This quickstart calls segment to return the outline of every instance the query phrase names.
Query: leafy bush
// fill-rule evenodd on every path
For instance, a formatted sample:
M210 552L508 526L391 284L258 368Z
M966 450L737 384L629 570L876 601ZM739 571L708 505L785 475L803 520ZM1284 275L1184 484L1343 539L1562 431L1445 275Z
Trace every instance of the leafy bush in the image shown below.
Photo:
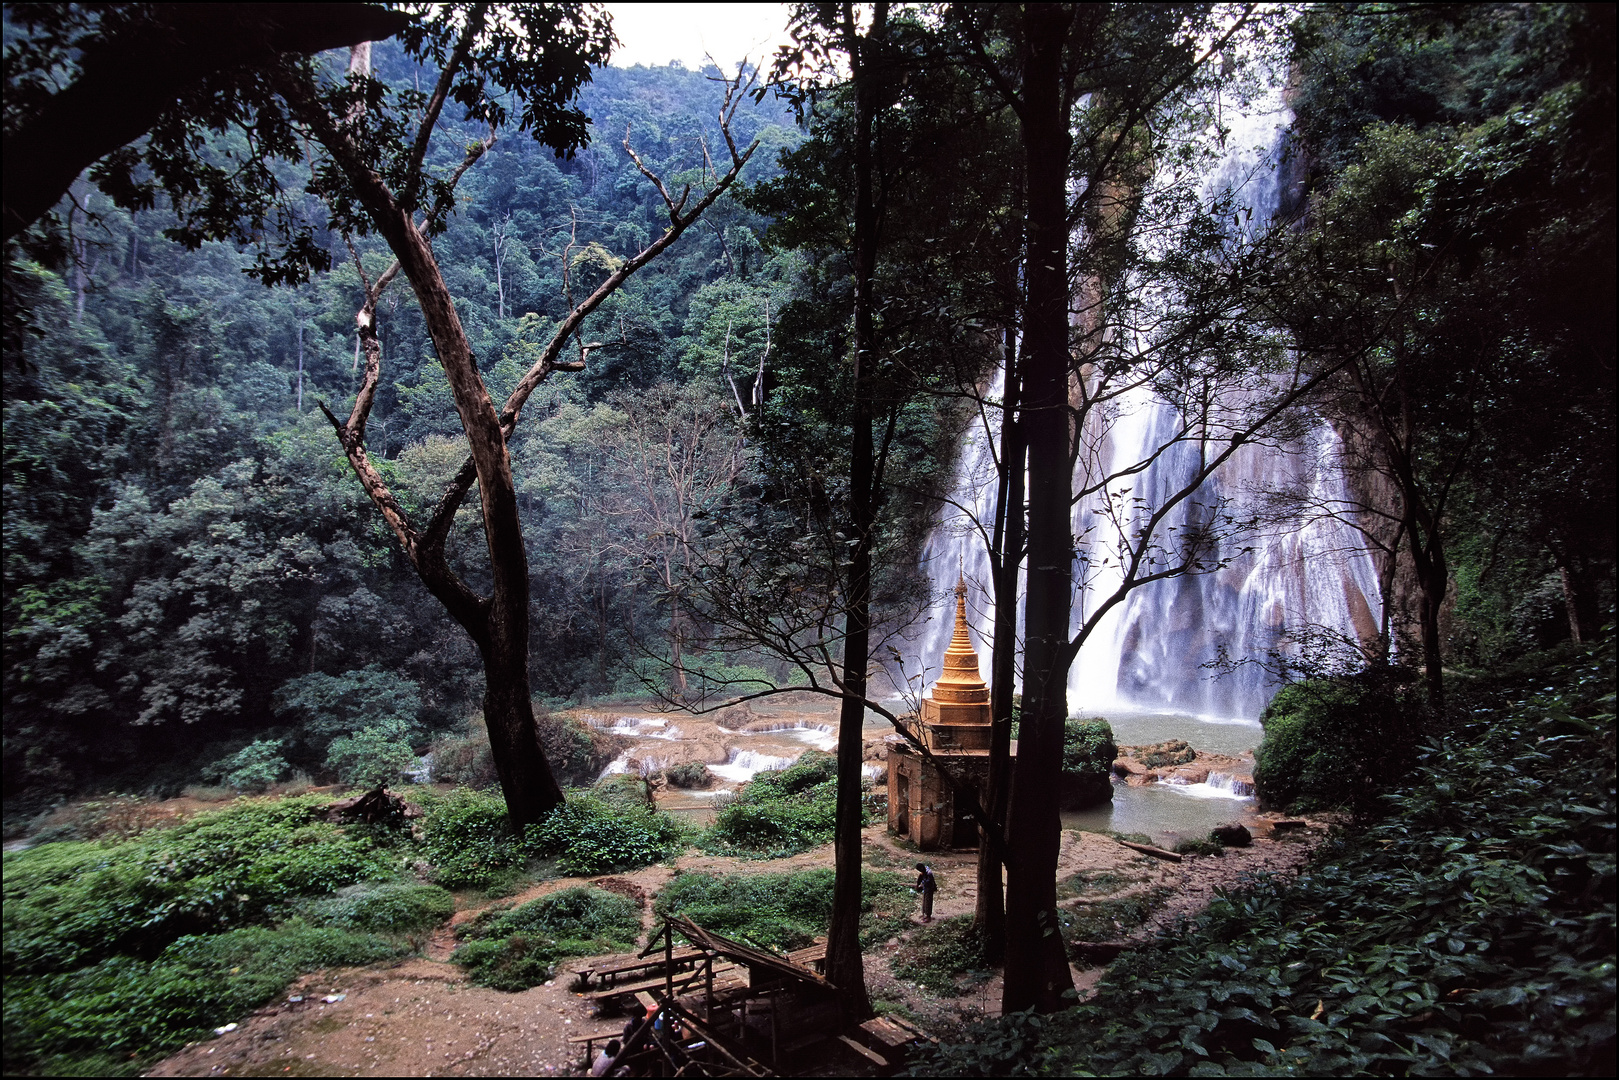
M774 858L795 854L831 840L836 826L836 758L821 751L806 751L789 769L759 773L718 816L700 842L707 851L751 857Z
M1308 872L1287 886L1270 880L1215 900L1197 927L1115 963L1090 1002L1049 1018L1015 1015L976 1030L913 1066L920 1075L1136 1074L1449 1075L1607 1075L1614 1055L1615 789L1612 753L1614 652L1611 640L1576 664L1541 675L1559 688L1523 701L1476 708L1470 723L1421 749L1410 785L1387 800L1390 812L1381 824L1323 849Z
M458 790L446 796L425 796L423 825L426 858L433 867L433 880L446 888L487 888L524 866L531 858L555 858L564 873L585 876L641 867L664 858L678 850L686 840L682 829L669 815L640 806L618 812L594 797L572 798L544 821L531 827L521 842L509 826L503 799L498 794Z
M637 905L624 897L598 888L575 888L554 893L506 911L484 913L462 932L467 939L451 959L467 968L473 981L503 991L520 991L553 978L555 961L569 956L590 955L631 948L639 936L642 926Z
M786 874L735 875L682 874L671 881L656 897L653 911L660 916L682 914L704 928L764 947L785 951L809 945L816 937L825 934L830 923L834 872L822 869ZM867 872L862 875L861 944L869 946L889 937L908 921L916 902L905 878L893 873Z
M1156 744L1136 747L1131 750L1131 756L1149 768L1157 768L1188 764L1196 760L1196 751L1185 740L1173 739Z
M496 793L457 789L443 796L423 795L422 800L424 815L421 820L425 857L432 867L432 878L438 884L448 889L481 888L503 872L522 867L528 858L528 851L510 826L503 797Z
M539 856L556 856L559 868L571 875L586 876L638 868L661 860L685 845L685 835L678 824L667 814L643 807L632 810L618 810L589 797L571 799L539 824L529 828L527 836L529 850Z
M1174 852L1182 855L1205 856L1222 856L1224 852L1224 846L1211 838L1194 838L1180 841L1174 847Z
M897 978L911 981L932 993L947 996L960 995L987 980L992 974L984 960L981 940L973 925L973 916L963 915L935 923L917 930L895 955L890 968Z
M403 720L391 719L363 729L357 735L337 737L331 742L326 760L326 766L336 771L345 784L373 788L398 781L417 767L418 760L409 742L410 728Z
M216 764L213 771L222 778L223 782L238 791L261 792L279 780L290 770L290 766L282 755L283 742L279 740L256 740Z
M317 755L326 750L335 738L394 721L402 722L412 734L422 710L421 689L412 680L372 666L334 676L316 672L288 680L274 693L273 704L278 717L298 725L300 738Z
M1412 765L1423 719L1404 681L1375 672L1359 676L1308 680L1283 687L1260 716L1265 733L1256 754L1255 785L1261 800L1268 806L1284 810L1348 808L1363 816L1375 811L1383 794L1406 774Z
M654 806L654 800L647 780L637 774L621 773L605 776L590 787L590 798L616 812L635 813L644 812Z
M222 930L261 920L272 907L299 896L324 893L363 880L379 880L392 876L394 859L377 850L369 838L348 834L321 819L327 800L304 796L272 802L244 802L114 845L78 842L47 844L4 856L4 955L7 974L42 974L73 969L119 953L153 956L181 936Z
M380 937L294 922L279 929L249 927L215 935L182 937L149 962L129 956L111 956L90 966L66 973L5 977L5 1067L8 1074L64 1069L77 1057L116 1054L121 1058L171 1049L270 1000L300 973L324 967L371 963L400 954L404 950Z
M454 913L454 900L449 892L437 886L415 883L365 883L339 890L335 896L314 901L302 909L307 920L314 924L368 932L401 934L428 929L441 923Z
M1118 758L1118 749L1111 726L1104 718L1072 719L1065 722L1063 750L1063 771L1075 774L1111 773L1113 763Z
M506 992L519 992L551 980L555 975L555 963L565 955L558 952L553 941L524 934L516 934L505 938L473 940L461 945L451 957L452 961L466 968L472 982Z
M664 769L664 776L672 786L686 789L705 788L712 782L713 777L706 764L701 762L687 762Z
M1113 795L1112 780L1112 766L1119 753L1111 727L1105 719L1067 720L1064 733L1061 804L1064 809L1084 809L1110 801Z

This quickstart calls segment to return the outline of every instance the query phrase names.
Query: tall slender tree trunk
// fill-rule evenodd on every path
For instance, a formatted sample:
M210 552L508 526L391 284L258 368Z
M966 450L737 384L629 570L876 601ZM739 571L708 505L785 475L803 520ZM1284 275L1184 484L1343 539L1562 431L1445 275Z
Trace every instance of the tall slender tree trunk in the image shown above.
M878 102L882 42L886 33L887 4L875 4L872 24L864 39L857 33L852 5L844 5L844 39L855 87L855 154L853 424L850 466L850 521L854 544L849 571L842 675L844 682L839 724L834 896L826 963L826 978L840 988L845 1017L862 1020L871 1014L859 938L859 920L862 897L861 847L863 735L870 641L871 554L876 508L872 425L875 412L872 401L875 330L872 292L878 243L873 161L874 117Z
M975 919L986 963L997 966L1004 960L1006 945L1005 906L1002 875L1005 858L1005 830L1012 786L1010 747L1015 678L1018 583L1024 540L1025 450L1022 429L1015 416L1020 393L1018 342L1010 332L1006 354L1000 447L1001 464L992 545L999 558L993 582L996 610L992 647L991 690L992 731L988 783L984 802L991 819L980 823Z
M1029 504L1024 676L1018 752L1008 825L1006 918L1007 934L1003 1013L1033 1008L1050 1012L1065 1006L1073 984L1056 912L1055 873L1060 837L1058 796L1066 706L1067 656L1073 560L1070 500L1067 316L1067 173L1070 139L1059 67L1072 13L1066 5L1030 4L1024 10L1022 139L1027 181L1027 294L1020 421L1027 439Z

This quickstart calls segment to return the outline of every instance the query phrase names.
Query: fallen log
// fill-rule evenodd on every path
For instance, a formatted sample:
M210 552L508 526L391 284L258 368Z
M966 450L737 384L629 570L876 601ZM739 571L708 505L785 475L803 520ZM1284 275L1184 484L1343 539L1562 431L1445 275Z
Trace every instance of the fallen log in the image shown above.
M1178 863L1182 861L1182 855L1160 848L1123 840L1116 841L1123 846L1150 856Z

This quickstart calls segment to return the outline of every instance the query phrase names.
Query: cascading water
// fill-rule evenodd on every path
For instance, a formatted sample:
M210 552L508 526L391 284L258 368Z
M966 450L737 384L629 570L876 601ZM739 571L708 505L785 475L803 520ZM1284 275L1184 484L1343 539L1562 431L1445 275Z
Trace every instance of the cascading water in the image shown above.
M1316 515L1225 542L1217 570L1158 581L1135 590L1099 622L1069 672L1069 711L1165 711L1211 718L1256 719L1275 687L1262 665L1241 663L1217 677L1205 666L1219 659L1252 660L1275 648L1282 629L1318 625L1361 641L1376 635L1381 611L1376 566L1359 531L1335 516ZM1318 420L1302 435L1278 444L1247 443L1207 483L1197 499L1182 503L1163 525L1164 535L1201 524L1213 505L1242 518L1258 492L1291 492L1301 505L1350 505L1338 461L1342 447L1330 424ZM993 521L998 418L993 410L965 436L950 501L921 556L936 596L947 597L960 572L969 582L969 618L978 648L987 652L994 621L989 554L975 522ZM1183 443L1153 459L1153 451L1169 443L1182 420L1174 407L1145 389L1124 394L1107 413L1108 429L1098 436L1092 467L1100 477L1141 461L1153 462L1129 483L1151 506L1183 486L1198 466L1195 444ZM1263 227L1277 204L1280 148L1290 118L1274 96L1269 106L1233 121L1224 152L1202 183L1206 198L1232 190L1254 211L1250 227ZM1105 540L1112 527L1103 496L1075 508L1074 529L1082 544L1076 563L1073 632L1121 580L1117 552ZM904 667L911 694L932 683L950 636L951 619L942 605L913 643ZM993 402L1003 393L1003 374L997 371L985 396Z

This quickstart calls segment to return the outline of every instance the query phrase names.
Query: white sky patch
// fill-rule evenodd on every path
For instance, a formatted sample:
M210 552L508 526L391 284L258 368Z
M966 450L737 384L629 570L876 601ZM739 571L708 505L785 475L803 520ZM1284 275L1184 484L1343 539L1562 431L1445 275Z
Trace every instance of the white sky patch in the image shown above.
M612 16L614 31L622 43L612 56L612 67L663 66L677 59L693 71L702 67L708 54L729 74L744 57L759 66L766 66L778 47L788 41L786 30L789 12L787 4L749 4L610 3L605 6Z

